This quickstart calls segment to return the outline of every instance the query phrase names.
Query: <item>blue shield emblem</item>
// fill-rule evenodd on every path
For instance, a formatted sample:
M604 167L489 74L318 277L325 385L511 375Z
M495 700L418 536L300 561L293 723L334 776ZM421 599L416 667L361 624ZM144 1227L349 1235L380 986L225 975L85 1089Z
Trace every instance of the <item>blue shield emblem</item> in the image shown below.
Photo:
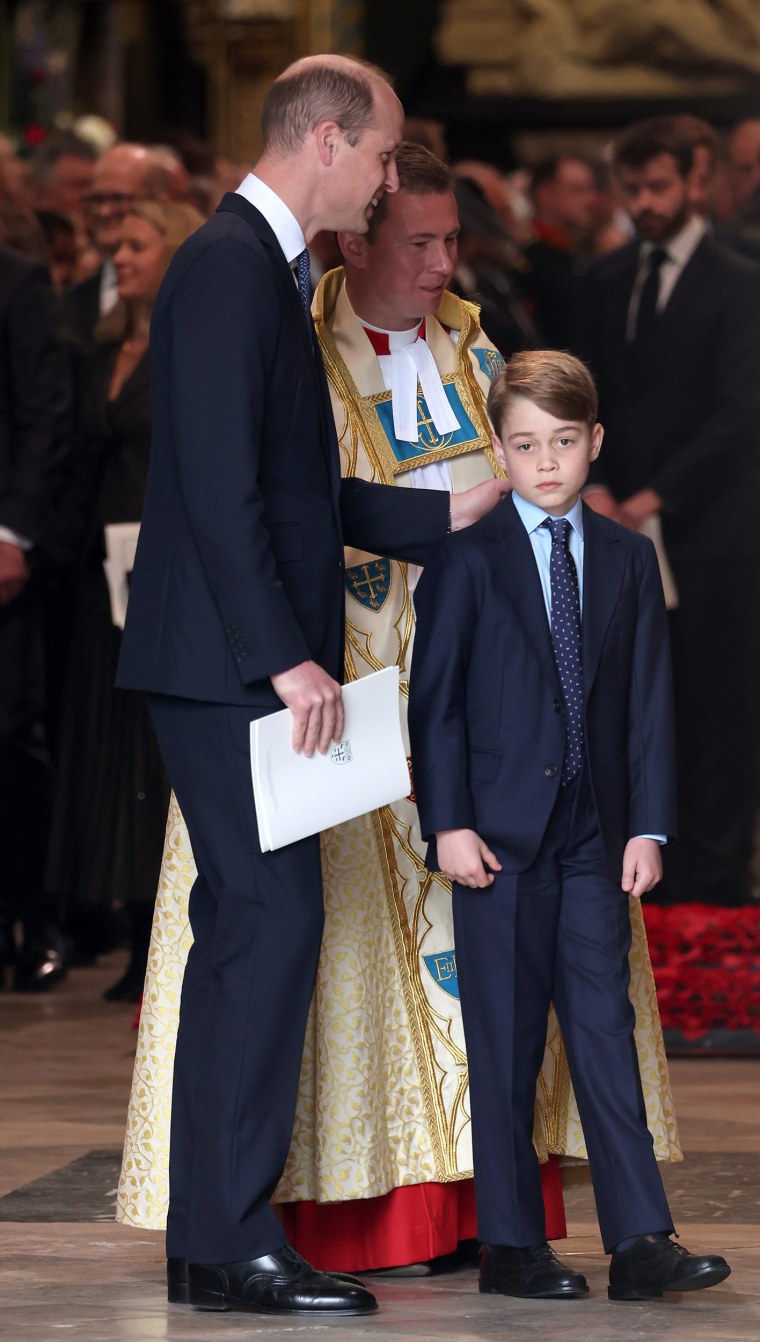
M359 603L369 610L376 612L381 609L390 591L391 579L391 561L387 558L379 558L347 568L344 575L345 588Z
M458 982L455 950L428 955L422 957L429 973L438 986L450 996L458 1000L460 996Z
M453 383L445 383L444 388L446 396L459 424L459 428L453 432L442 435L438 434L424 398L420 392L417 402L419 440L415 443L397 439L394 431L392 402L389 397L378 402L375 407L381 425L396 459L400 464L412 463L419 459L431 460L438 453L452 447L478 446L478 434Z
M494 381L496 377L505 367L505 361L501 355L495 350L487 348L475 349L472 351L478 361L482 372L488 377L490 381Z

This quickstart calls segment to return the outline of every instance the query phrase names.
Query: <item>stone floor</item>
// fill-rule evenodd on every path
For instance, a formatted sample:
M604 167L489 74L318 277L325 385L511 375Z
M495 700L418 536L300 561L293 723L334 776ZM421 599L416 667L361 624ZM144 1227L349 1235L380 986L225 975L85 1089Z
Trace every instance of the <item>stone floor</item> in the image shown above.
M100 1002L100 993L120 972L118 955L95 968L75 971L58 991L40 998L0 995L0 1337L11 1342L50 1342L68 1333L81 1342L219 1342L258 1334L308 1340L338 1329L344 1342L407 1337L413 1342L447 1342L492 1337L517 1342L644 1342L757 1342L760 1337L760 1060L685 1059L673 1062L672 1073L686 1161L665 1171L669 1194L684 1243L696 1249L726 1253L734 1272L725 1284L704 1293L639 1304L609 1303L606 1297L606 1261L597 1238L589 1190L573 1187L567 1193L569 1237L557 1246L562 1256L581 1267L590 1280L591 1298L577 1302L524 1302L479 1296L473 1269L428 1279L372 1279L382 1307L377 1317L318 1324L303 1320L273 1320L253 1315L208 1315L165 1305L162 1236L118 1227L112 1220L115 1178L136 1036L129 1030L132 1008Z

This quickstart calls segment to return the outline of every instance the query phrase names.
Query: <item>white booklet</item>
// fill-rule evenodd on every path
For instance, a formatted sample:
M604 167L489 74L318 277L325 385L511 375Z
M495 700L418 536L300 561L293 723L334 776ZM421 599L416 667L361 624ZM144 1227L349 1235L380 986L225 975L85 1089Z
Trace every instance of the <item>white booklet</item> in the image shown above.
M106 524L105 529L106 557L104 567L109 589L112 623L120 629L124 629L129 591L129 579L133 568L140 527L140 523L123 523L119 524Z
M394 665L342 687L345 721L342 741L332 744L326 756L316 752L311 759L292 750L293 716L288 708L252 722L250 732L252 778L261 850L268 852L402 798L411 791L411 787L399 716L399 670Z

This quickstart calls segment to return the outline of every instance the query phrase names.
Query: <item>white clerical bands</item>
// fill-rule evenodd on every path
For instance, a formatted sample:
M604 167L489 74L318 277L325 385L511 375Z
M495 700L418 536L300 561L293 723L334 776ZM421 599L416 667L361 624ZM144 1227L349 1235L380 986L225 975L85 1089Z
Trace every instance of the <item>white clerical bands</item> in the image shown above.
M364 326L368 336L379 357L391 357L390 379L394 432L400 441L417 442L419 438L417 401L419 384L430 416L439 435L455 432L459 427L459 422L448 401L438 368L425 340L421 336L424 324L410 342L411 332L380 332ZM387 345L379 340L384 335L387 339Z

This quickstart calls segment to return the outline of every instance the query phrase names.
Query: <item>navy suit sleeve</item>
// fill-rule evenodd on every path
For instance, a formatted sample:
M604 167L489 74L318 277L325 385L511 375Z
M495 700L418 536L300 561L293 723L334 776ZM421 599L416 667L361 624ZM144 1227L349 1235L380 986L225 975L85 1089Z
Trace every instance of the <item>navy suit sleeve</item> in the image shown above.
M664 834L671 838L676 835L676 800L674 733L671 668L667 616L654 546L648 543L639 584L637 622L633 651L629 721L629 837L645 834Z
M415 591L416 628L410 679L409 722L414 786L423 836L430 841L438 831L474 827L474 813L468 778L466 715L466 680L477 615L477 604L470 574L456 544L444 543L422 575Z
M445 536L449 519L450 496L446 491L409 489L377 484L355 479L346 479L341 482L341 516L345 543L349 546L411 563L425 563L432 547Z
M267 465L266 454L287 448L267 434L267 378L273 363L281 314L270 267L252 249L230 238L203 251L175 288L166 311L162 313L174 419L180 487L191 530L224 625L241 636L245 654L238 667L244 683L266 678L309 659L309 649L280 581L267 528L260 478Z
M20 263L11 278L12 286L3 317L3 339L6 351L1 392L8 408L3 427L4 484L0 504L0 523L44 550L46 546L46 532L65 477L72 449L72 384L70 363L57 331L54 295L44 268Z

